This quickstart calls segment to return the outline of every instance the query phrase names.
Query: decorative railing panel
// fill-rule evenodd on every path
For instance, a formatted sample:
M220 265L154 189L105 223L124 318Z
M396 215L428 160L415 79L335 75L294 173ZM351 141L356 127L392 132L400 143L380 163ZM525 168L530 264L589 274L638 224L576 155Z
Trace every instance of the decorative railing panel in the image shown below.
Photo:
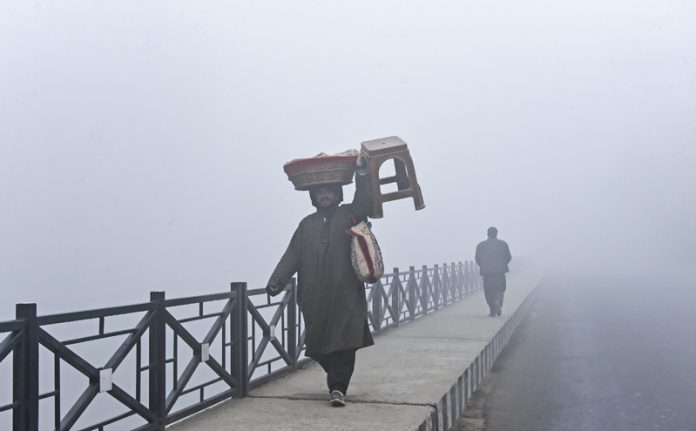
M4 337L0 344L0 363L13 353L14 398L12 404L0 405L0 412L12 412L12 430L52 429L57 430L102 430L109 426L121 429L159 430L169 423L190 415L227 398L241 395L242 381L246 381L237 347L243 338L240 326L247 316L239 298L245 289L244 283L235 283L231 291L219 294L170 300L166 300L163 292L152 292L150 303L37 317L35 304L21 304L17 306L17 321L0 324L0 332ZM182 317L175 317L176 310L187 306L195 312ZM213 377L205 379L191 379L203 368ZM199 334L192 327L197 323L203 323L206 330ZM50 387L39 392L39 376ZM79 326L80 336L64 334L76 334L75 325ZM92 327L92 333L85 334L83 329ZM196 398L187 402L183 398L192 395ZM39 365L50 364L39 372ZM123 321L133 322L124 328Z
M248 292L247 308L249 313L247 339L249 356L247 373L249 385L255 386L268 380L280 373L284 373L296 367L304 348L304 334L303 325L296 299L298 293L293 279L284 292L275 298L269 297L264 289L257 289Z

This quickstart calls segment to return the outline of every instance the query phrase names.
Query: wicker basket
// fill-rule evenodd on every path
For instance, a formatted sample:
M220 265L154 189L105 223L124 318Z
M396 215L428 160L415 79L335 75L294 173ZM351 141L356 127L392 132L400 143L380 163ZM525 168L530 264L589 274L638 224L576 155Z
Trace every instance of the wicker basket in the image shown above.
M284 166L284 170L287 175L289 180L293 183L296 190L307 190L314 186L328 184L339 184L343 185L351 183L353 178L357 155L345 155L323 156L303 159L297 159L287 163Z

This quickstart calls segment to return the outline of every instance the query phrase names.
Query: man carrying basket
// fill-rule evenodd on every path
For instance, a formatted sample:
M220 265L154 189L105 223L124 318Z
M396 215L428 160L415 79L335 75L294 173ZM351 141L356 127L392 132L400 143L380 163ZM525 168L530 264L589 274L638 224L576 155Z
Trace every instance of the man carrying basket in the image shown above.
M355 365L356 350L374 344L368 325L364 283L356 276L351 260L351 236L345 232L354 225L367 217L372 211L372 199L367 172L363 167L360 154L356 151L339 155L297 160L286 164L285 170L297 189L309 191L310 199L316 211L302 219L293 235L289 245L269 279L266 289L269 294L274 296L280 293L296 272L298 277L297 300L304 316L306 355L316 360L326 372L331 406L345 406L345 397ZM350 183L355 171L356 191L352 203L340 205L343 199L343 185Z

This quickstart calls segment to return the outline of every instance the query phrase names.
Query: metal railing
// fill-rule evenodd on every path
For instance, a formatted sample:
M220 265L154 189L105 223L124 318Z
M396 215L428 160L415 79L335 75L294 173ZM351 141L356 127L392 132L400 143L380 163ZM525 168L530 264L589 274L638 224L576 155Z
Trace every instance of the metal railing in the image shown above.
M249 389L295 369L308 359L301 359L304 348L304 326L297 300L294 279L277 299L268 297L264 289L247 290L246 282L232 283L230 291L218 294L166 300L164 292L152 292L148 303L37 317L36 304L17 304L15 320L0 323L0 365L10 365L12 376L12 401L0 406L0 417L11 413L12 431L35 431L40 429L100 431L111 425L119 429L158 430L226 399L247 396ZM399 272L398 268L367 287L368 322L374 334L421 317L459 300L481 288L473 261ZM113 404L105 408L103 401L108 398Z
M416 319L424 315L437 310L461 299L481 289L481 280L478 275L475 263L469 261L441 265L435 265L431 269L424 265L420 270L412 266L407 272L401 272L395 267L393 273L386 275L376 283L368 286L368 314L370 326L373 333L378 333L384 330Z

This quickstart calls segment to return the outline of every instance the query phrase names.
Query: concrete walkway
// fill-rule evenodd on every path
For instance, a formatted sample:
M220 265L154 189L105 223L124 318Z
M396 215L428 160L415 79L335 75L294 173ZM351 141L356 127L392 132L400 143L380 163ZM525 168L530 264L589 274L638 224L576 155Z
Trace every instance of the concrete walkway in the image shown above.
M317 363L253 390L248 398L228 401L169 428L173 431L263 430L380 430L447 430L463 412L468 399L506 343L531 302L532 293L541 278L534 274L522 273L509 276L503 317L489 318L482 292L408 324L387 331L377 337L375 346L358 351L356 367L347 398L348 404L345 408L333 408L328 405L324 374Z

